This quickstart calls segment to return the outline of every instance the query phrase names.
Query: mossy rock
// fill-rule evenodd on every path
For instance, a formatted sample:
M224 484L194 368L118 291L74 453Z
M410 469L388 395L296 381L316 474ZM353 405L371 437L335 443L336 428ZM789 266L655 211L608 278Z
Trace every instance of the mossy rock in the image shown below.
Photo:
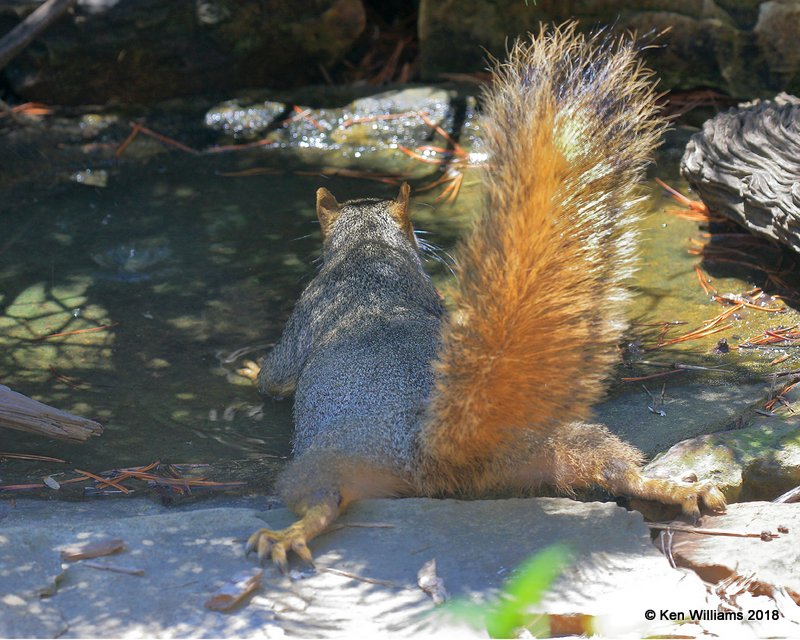
M800 424L795 420L783 420L777 417L765 418L758 417L750 426L739 429L706 435L683 441L670 448L667 452L656 457L645 469L647 476L681 478L692 472L701 480L711 480L717 483L729 501L772 500L789 489L800 484Z

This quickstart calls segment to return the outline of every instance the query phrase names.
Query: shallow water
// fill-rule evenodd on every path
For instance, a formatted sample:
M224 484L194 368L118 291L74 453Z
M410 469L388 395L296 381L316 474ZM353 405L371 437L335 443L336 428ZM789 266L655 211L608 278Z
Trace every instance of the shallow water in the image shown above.
M313 273L320 246L314 211L314 190L324 184L341 200L361 196L393 197L397 187L363 180L296 174L290 169L314 170L278 153L256 151L245 156L193 156L171 151L147 159L110 165L106 188L72 182L40 187L4 202L0 255L0 382L39 400L104 423L105 433L82 444L66 444L0 428L0 451L56 456L70 461L63 464L10 460L0 466L0 484L40 481L41 477L75 468L97 471L161 461L210 464L207 476L218 480L247 479L247 489L265 490L291 450L291 401L263 400L251 382L235 373L246 360L262 357L277 338L297 296ZM694 269L699 260L687 252L687 238L698 235L698 224L664 213L674 206L653 186L652 212L642 223L642 260L636 283L639 294L632 309L632 341L647 344L654 332L643 323L683 320L689 324L669 335L682 333L721 311L698 286ZM426 238L448 251L479 200L479 179L471 173L455 205L434 202L437 191L415 194L416 225L431 233ZM720 335L665 350L668 356L715 366L720 358L710 352ZM679 186L676 161L687 136L680 136L661 153L656 175ZM745 336L777 324L763 314L745 312L726 336ZM713 278L720 291L742 292L756 284L744 276L719 272ZM279 173L232 177L223 174L255 165ZM446 282L448 271L443 264L430 261L437 285ZM724 362L746 374L740 355ZM775 356L769 353L753 356L757 364Z
M170 154L142 163L124 163L115 168L106 189L69 184L41 192L3 213L4 229L0 257L0 381L15 390L68 411L101 421L106 432L84 444L67 444L0 428L0 450L66 458L69 466L7 460L0 469L0 484L38 481L42 476L73 467L95 471L146 464L156 460L183 463L208 463L221 469L221 479L263 477L265 485L290 450L291 402L264 401L251 381L236 374L244 361L260 359L277 338L297 296L313 273L320 246L314 210L314 191L323 183L341 199L359 196L393 197L396 188L360 180L337 180L291 174L226 177L219 174L238 168L237 159ZM422 226L433 227L433 210L418 202ZM452 245L453 215L437 226ZM274 170L286 169L286 158L271 161ZM258 166L270 167L270 157L263 157Z

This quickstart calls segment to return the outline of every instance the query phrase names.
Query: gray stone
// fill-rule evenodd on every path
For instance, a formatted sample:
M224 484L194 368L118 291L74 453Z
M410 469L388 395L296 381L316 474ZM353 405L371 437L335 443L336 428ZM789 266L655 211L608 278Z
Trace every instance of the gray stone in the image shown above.
M705 123L701 132L694 135L688 144L681 163L681 173L712 212L723 214L755 233L787 245L800 253L800 99L790 96L779 96L773 101L760 101L721 113Z
M368 501L356 504L332 531L311 543L318 569L315 573L297 564L291 580L266 566L261 588L246 604L227 614L204 609L203 604L223 582L255 562L243 556L244 539L265 522L274 529L288 525L294 517L283 508L259 513L240 501L220 500L221 507L164 509L141 499L78 504L18 500L4 521L0 566L15 569L4 575L3 589L19 605L4 607L3 636L72 637L184 637L274 637L287 636L340 637L350 634L378 634L405 637L423 633L457 633L462 637L483 636L484 632L469 630L449 616L429 615L437 609L417 584L417 571L431 559L437 560L437 574L450 594L482 603L491 600L520 563L535 552L557 542L570 544L575 556L538 609L551 615L555 631L591 615L596 629L649 631L655 628L647 625L643 611L654 605L679 609L704 605L707 593L697 577L672 568L654 547L640 515L606 503L581 503L566 499L543 498L524 500L470 501L414 499ZM35 575L47 575L62 546L103 537L119 537L125 541L127 550L101 560L105 564L143 569L143 576L100 571L83 561L63 564L64 577L53 595L43 600L25 584L50 584L52 580L30 580ZM62 625L45 626L43 620L26 614L40 607Z
M50 534L46 527L27 532L26 536L19 537L4 529L0 532L0 637L6 638L29 637L59 637L68 629L67 624L59 609L48 597L56 592L57 584L64 575L58 554L52 551L42 551L50 543Z

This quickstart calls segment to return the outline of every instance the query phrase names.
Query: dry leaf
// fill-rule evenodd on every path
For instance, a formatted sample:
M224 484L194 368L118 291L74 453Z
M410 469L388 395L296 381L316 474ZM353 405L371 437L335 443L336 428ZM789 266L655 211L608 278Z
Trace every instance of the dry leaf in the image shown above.
M263 570L259 569L247 569L237 573L218 590L210 599L205 602L204 606L209 609L219 611L228 611L234 607L250 594L260 587Z
M435 559L431 559L422 566L417 575L417 584L422 590L430 595L435 605L443 604L448 598L448 594L444 586L444 581L436 574L436 563Z
M61 551L61 558L66 561L73 562L79 560L109 555L119 552L125 549L125 544L123 540L119 539L106 539L104 540L94 541L83 544L70 546Z

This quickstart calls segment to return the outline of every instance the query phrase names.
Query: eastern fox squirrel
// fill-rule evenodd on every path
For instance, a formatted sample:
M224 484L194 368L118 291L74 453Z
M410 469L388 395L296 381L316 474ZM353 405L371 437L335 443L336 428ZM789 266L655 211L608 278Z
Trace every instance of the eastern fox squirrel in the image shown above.
M712 509L724 509L724 496L708 483L684 484L641 476L642 454L600 425L582 423L601 394L625 326L624 306L635 247L633 225L641 200L635 189L666 125L659 117L651 74L640 65L633 42L578 35L571 23L516 43L505 63L494 63L493 83L484 96L484 137L489 155L484 212L459 248L454 312L448 315L422 264L409 213L409 186L403 183L396 200L362 199L339 203L326 188L317 190L317 211L323 238L323 266L300 297L283 333L258 374L259 391L275 396L295 395L295 458L278 481L278 494L301 519L283 531L257 530L245 547L286 570L289 549L311 564L307 542L328 527L350 502L368 497L427 496L482 497L507 492L531 494L542 483L565 493L594 484L612 493L678 504L687 515L699 516L699 502Z

